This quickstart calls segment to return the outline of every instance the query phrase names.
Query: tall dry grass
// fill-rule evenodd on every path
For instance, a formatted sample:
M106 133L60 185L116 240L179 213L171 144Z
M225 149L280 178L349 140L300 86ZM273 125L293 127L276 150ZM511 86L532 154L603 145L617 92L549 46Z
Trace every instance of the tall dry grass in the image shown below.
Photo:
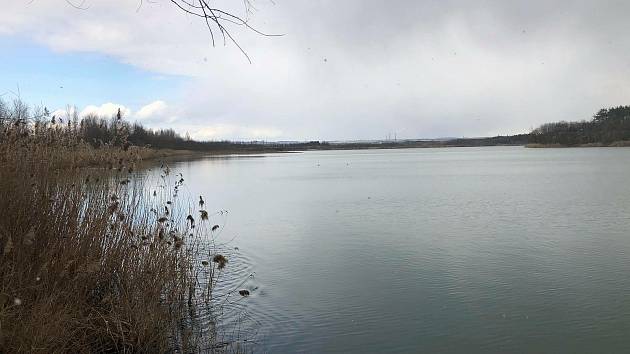
M43 123L17 105L8 110L5 104L0 114L0 352L144 352L195 351L199 348L211 348L215 340L212 329L200 332L189 325L196 312L208 310L214 275L226 263L210 254L203 260L204 238L213 227L200 217L206 212L194 209L185 201L179 203L177 193L184 180L179 176L172 176L166 166L163 171L163 186L151 194L143 180L133 173L135 166L147 152L124 144L117 146L90 147L75 136L71 124L62 126Z

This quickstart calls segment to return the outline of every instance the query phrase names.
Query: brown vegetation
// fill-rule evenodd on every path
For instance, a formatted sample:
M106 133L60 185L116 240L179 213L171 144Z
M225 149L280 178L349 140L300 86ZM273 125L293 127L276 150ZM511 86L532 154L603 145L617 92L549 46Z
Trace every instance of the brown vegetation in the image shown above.
M214 273L228 261L224 258L208 267L208 261L201 261L202 239L211 232L203 219L196 225L178 216L192 211L186 202L177 202L177 191L183 180L169 175L167 166L163 172L164 189L150 193L133 171L138 160L155 155L151 150L127 146L122 135L119 146L107 145L96 148L82 141L75 132L79 125L53 123L41 120L37 113L17 102L12 107L0 106L0 273L0 352L162 352L212 346L213 336L201 338L188 324L193 313L209 303Z

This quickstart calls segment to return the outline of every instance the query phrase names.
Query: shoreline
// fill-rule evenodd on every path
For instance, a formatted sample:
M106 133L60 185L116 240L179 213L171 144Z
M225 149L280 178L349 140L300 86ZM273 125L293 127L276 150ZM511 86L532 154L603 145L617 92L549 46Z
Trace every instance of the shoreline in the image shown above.
M350 146L346 145L338 146L330 146L325 148L283 149L240 150L236 149L207 151L197 150L152 149L152 152L142 157L142 161L147 161L163 159L173 160L180 157L187 158L214 157L242 155L240 156L253 156L267 154L290 154L307 152L312 151L335 151L352 150L356 151L361 150L376 150L421 149L463 148L472 147L491 147L510 146L515 147L519 146L524 147L524 144L507 144L485 145L469 145L461 144L451 145L437 144L435 145L398 145L394 146L390 145L386 146L373 145L369 146Z
M607 148L626 147L630 147L630 141L618 141L610 144L598 143L590 143L574 145L562 144L548 144L532 143L524 145L524 147L536 149L541 148L601 148Z
M601 148L630 147L630 141L620 141L609 144L597 143L592 143L576 145L558 144L542 144L538 143L520 144L489 144L485 145L465 144L409 144L387 145L383 146L379 144L351 146L353 144L341 144L338 146L327 146L324 148L311 148L297 149L294 147L289 149L263 148L257 150L253 149L242 150L238 149L224 149L209 151L199 150L151 149L143 153L140 159L142 162L161 161L179 161L192 160L202 158L238 157L239 156L247 157L260 156L266 154L290 154L307 152L312 151L341 151L348 150L352 151L365 150L427 149L484 147L522 147L530 149L554 149L577 148Z

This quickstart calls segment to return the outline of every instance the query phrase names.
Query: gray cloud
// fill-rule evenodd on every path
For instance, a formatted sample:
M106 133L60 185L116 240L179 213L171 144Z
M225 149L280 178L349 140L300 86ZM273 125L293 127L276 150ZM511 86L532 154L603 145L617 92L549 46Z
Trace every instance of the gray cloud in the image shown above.
M12 1L0 19L0 32L26 35L58 51L94 51L114 56L120 61L163 74L187 75L190 79L180 101L165 100L179 118L167 122L181 130L207 130L205 137L228 138L320 139L381 138L394 131L401 137L474 136L523 132L545 121L585 119L602 106L625 104L630 100L630 22L624 18L630 9L630 3L619 1L336 1L278 0L274 3L259 0L252 24L268 32L285 33L281 38L265 38L241 30L235 33L255 62L250 65L233 46L210 48L203 24L174 10L167 1L144 5L139 14L129 1L119 0L104 2L94 1L89 10L81 12L49 2L37 2L27 7Z

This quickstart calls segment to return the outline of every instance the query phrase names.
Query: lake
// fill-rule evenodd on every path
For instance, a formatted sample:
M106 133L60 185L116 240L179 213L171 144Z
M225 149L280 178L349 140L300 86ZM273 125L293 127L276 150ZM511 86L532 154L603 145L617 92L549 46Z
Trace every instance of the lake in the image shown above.
M173 171L183 173L191 196L204 195L207 210L228 210L218 221L223 229L219 238L228 243L230 272L222 286L249 288L252 296L233 302L222 319L234 329L226 332L252 338L254 352L296 352L567 353L617 353L630 351L630 148L529 149L517 147L390 150L324 151L258 156L204 159L170 164Z

